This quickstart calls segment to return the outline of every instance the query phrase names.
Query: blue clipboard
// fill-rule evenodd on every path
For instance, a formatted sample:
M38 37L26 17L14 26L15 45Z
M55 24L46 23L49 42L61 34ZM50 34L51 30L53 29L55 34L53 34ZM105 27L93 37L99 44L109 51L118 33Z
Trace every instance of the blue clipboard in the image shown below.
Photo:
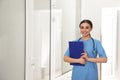
M70 57L73 58L77 59L81 57L81 53L85 52L84 51L84 46L82 41L69 41L69 47ZM76 63L70 63L70 65L73 65L84 66L84 64Z

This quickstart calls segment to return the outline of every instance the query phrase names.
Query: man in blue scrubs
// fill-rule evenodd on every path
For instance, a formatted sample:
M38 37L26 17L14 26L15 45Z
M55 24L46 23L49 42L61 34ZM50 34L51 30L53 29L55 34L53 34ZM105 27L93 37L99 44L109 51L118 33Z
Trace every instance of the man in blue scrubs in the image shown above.
M89 20L85 20L81 21L81 22L79 26L80 30L80 31L82 35L82 36L79 40L79 41L83 41L84 47L84 51L83 55L79 58L78 59L72 58L70 56L69 49L69 47L65 53L64 57L64 61L70 63L76 63L85 64L85 66L81 66L73 65L72 74L72 80L98 80L98 71L96 62L97 63L106 63L107 61L107 57L103 47L100 42L100 41L97 40L92 38L90 34L90 33L92 30L93 26L91 21Z

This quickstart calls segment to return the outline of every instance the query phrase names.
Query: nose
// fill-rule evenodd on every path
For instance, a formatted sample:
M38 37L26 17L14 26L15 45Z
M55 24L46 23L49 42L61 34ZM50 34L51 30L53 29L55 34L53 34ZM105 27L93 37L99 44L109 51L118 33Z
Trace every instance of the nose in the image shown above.
M82 31L86 31L86 29L84 27Z

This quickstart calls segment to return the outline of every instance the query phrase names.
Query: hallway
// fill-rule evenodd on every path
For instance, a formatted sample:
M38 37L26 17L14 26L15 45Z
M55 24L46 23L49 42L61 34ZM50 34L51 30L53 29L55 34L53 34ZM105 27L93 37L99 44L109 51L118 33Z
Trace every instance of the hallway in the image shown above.
M94 28L92 34L91 32L91 36L100 41L104 47L107 54L108 60L108 62L104 64L104 62L102 65L98 63L99 76L100 76L99 80L120 80L119 73L120 75L120 34L120 0L92 0L94 1L86 0L0 0L0 12L1 10L0 17L0 64L1 62L0 71L0 80L71 80L71 73L72 66L65 62L63 58L65 53L68 48L69 44L68 42L74 40L79 39L81 36L79 28L80 21L84 19L90 19L93 23Z
M71 80L71 75L72 71L68 72L61 76L56 79L57 80Z

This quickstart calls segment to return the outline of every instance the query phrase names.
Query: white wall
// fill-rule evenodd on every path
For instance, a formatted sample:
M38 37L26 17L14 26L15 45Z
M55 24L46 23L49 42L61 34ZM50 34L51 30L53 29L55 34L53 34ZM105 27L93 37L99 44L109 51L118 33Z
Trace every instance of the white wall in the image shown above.
M81 17L82 19L87 18L92 20L93 22L93 30L92 34L93 32L92 36L98 39L100 39L100 34L101 20L101 15L102 11L101 13L102 9L102 8L107 7L119 7L120 5L120 0L81 0L81 6L82 4L81 9Z
M25 0L0 0L0 80L24 80L24 68L25 64L24 66L25 56Z
M120 72L120 62L119 64L120 60L120 53L119 55L120 49L120 34L119 36L120 32L120 23L119 24L118 22L118 31L117 29L118 33L117 32L118 36L117 43L118 41L117 50L118 54L117 59L118 59L117 64L118 62L118 68L117 66L118 70L118 74L117 75L119 79L120 80L120 76L119 78L120 74L119 76ZM118 19L116 19L120 22L120 9L118 12Z

